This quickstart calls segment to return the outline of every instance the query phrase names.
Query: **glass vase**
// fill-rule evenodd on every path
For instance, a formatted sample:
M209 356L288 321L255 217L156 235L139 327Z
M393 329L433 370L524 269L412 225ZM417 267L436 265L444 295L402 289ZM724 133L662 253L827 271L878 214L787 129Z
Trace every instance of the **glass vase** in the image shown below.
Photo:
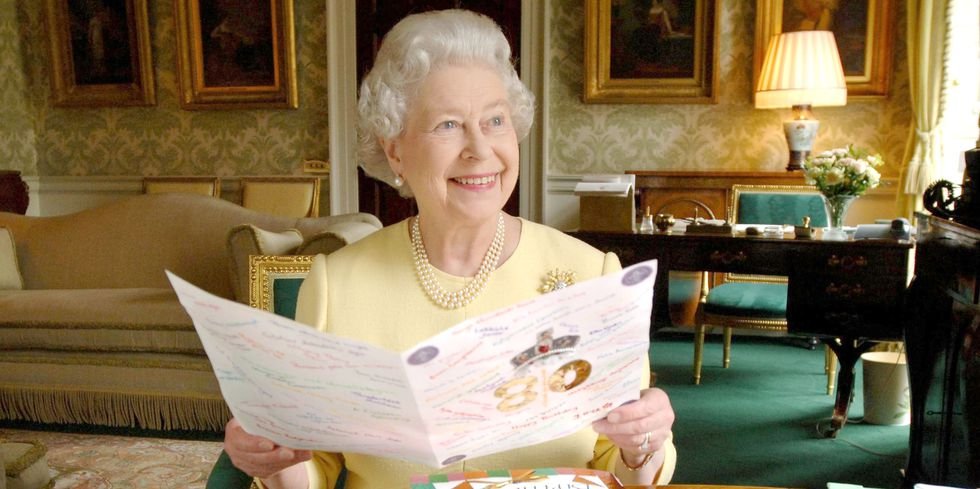
M844 224L846 213L853 202L857 199L858 195L837 195L831 196L823 195L823 198L828 220L828 226L824 231L822 236L824 240L829 240L840 241L848 239L847 235L844 230Z

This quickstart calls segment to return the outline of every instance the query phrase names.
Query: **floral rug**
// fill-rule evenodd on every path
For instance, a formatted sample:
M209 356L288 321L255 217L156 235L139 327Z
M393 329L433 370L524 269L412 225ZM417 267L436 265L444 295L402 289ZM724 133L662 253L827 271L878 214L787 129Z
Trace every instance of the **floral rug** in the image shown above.
M212 465L221 452L221 443L212 441L197 441L156 438L47 432L0 428L0 439L11 440L32 440L42 442L47 448L47 460L53 476L53 489L178 489L204 489Z

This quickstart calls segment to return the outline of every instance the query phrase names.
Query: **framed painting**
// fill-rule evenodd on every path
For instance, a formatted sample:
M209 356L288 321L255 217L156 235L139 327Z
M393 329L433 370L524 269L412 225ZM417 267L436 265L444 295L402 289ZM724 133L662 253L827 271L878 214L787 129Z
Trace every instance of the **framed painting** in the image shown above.
M683 104L713 103L717 102L718 67L717 0L586 0L585 25L585 83L583 100L587 103Z
M147 0L46 0L45 9L51 54L51 77L54 105L91 107L104 106L146 106L155 104L155 97L147 6Z
M175 22L176 26L178 70L181 106L186 109L297 108L298 104L292 0L176 0Z
M895 0L757 0L757 14L753 66L753 87L756 84L768 44L772 37L781 33L803 30L829 30L834 33L843 65L849 98L878 98L887 96L891 77L895 22Z

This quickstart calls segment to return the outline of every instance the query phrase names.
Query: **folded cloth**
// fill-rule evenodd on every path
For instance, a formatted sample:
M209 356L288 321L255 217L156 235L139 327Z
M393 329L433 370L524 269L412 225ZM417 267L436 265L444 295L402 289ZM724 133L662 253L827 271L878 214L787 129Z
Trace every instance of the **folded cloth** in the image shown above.
M7 489L40 489L49 487L51 482L51 476L46 457L46 447L38 441L5 441L0 443L0 465L6 472L4 480ZM0 488L4 487L0 483Z

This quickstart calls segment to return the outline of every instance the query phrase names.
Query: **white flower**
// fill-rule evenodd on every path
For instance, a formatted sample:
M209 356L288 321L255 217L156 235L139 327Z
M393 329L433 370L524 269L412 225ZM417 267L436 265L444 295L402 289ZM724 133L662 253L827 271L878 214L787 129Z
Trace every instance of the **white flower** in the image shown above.
M880 184L880 173L874 169L884 163L880 155L870 154L866 151L850 145L843 148L837 148L825 151L810 157L803 165L804 177L807 184L814 185L826 196L849 195L860 195Z
M863 174L867 171L869 164L865 160L859 159L851 159L848 161L845 160L847 164L849 164L852 170L858 175Z
M872 167L867 170L867 175L869 182L870 189L878 186L880 182L880 173Z
M843 169L839 168L832 168L824 174L826 184L830 185L834 185L840 183L844 180L844 173Z

